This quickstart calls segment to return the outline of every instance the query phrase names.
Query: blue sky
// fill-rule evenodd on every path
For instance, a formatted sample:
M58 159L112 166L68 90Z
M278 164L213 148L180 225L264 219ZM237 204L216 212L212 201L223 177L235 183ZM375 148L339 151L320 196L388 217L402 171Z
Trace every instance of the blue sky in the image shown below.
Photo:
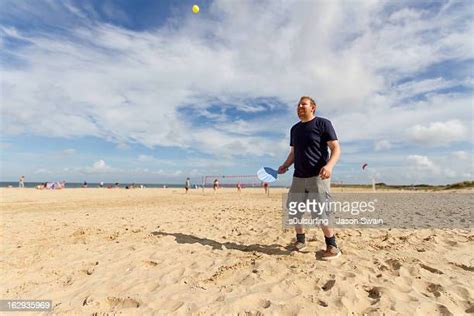
M334 171L333 181L349 183L369 183L372 176L385 183L449 183L473 179L473 4L469 1L385 1L139 1L2 1L0 5L1 115L1 181L15 181L22 174L30 181L106 181L160 183L182 183L187 176L197 183L204 174L254 175L260 166L278 167L286 158L289 148L289 130L297 121L295 106L301 95L311 95L318 103L317 114L332 120L340 140L343 156ZM195 2L201 7L200 14L193 14L190 9ZM281 184L288 184L292 177L290 172L281 178ZM360 167L366 161L370 166L364 173Z

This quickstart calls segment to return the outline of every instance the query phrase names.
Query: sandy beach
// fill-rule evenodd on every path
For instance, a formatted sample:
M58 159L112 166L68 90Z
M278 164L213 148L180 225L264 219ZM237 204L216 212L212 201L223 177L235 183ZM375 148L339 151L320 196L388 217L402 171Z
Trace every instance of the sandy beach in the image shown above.
M86 314L112 312L127 314L155 313L160 314L280 314L284 315L337 314L425 314L444 315L474 313L474 291L472 287L474 268L474 234L472 228L456 228L390 229L337 229L337 238L343 254L338 260L327 262L317 259L325 244L320 229L313 229L308 232L309 246L305 252L291 252L288 247L294 237L294 231L282 229L281 210L283 189L271 189L270 197L265 196L262 189L244 189L240 195L233 189L221 189L216 195L210 191L192 190L186 195L182 189L68 189L53 191L1 188L1 271L3 278L1 289L2 299L50 299L57 314ZM430 200L449 201L449 208L470 221L472 217L472 191L449 193L395 193L422 216L431 218ZM397 207L387 202L386 209Z

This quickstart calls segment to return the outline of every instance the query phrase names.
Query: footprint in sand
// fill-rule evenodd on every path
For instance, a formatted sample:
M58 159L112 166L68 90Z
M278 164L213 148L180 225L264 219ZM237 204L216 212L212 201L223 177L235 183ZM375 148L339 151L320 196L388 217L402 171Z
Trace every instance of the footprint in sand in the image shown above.
M401 264L399 260L395 259L389 259L385 261L388 265L392 267L392 269L397 270L399 270L401 266Z
M343 275L342 279L345 280L347 280L349 278L355 278L357 275L355 273L351 272L344 272Z
M328 304L325 302L321 300L319 300L318 303L319 305L324 307L328 307Z
M88 275L92 275L94 273L94 269L95 268L91 267L83 270L82 271Z
M158 263L152 260L146 260L145 263L148 267L149 266L154 267L158 265Z
M439 274L444 274L443 272L437 269L426 265L421 263L420 266L422 268L432 273Z
M324 291L328 291L333 288L333 287L335 284L336 280L328 280L322 287L322 288Z
M141 304L136 300L132 298L128 297L126 298L108 297L106 301L108 305L112 308L138 308Z
M431 283L427 286L426 290L431 293L436 297L440 297L441 295L441 291L443 291L443 287L442 286L438 284Z
M267 300L263 299L265 300L261 300L259 303L260 306L265 309L270 307L271 305L271 301Z
M368 297L374 299L380 299L381 297L381 293L380 288L376 287L373 287L365 286L364 289L368 294Z
M107 297L107 299L105 299L105 304L109 306L109 307L113 309L118 308L138 308L141 304L136 300L132 298L128 297L127 298ZM83 306L90 305L101 305L99 301L96 301L93 297L89 296L87 296L83 301Z
M431 235L426 237L422 240L425 241L429 241L433 240L435 236L433 235Z
M63 282L63 286L68 286L72 285L74 281L72 275L68 275Z
M94 300L91 296L87 296L83 301L83 305L82 303L83 306L90 305L94 302Z
M387 267L386 265L382 264L378 267L380 271L389 271L392 275L397 276L401 275L399 271L402 265L399 260L395 259L389 259L384 262L389 266Z
M438 305L437 308L441 315L444 316L451 316L453 315L446 306L442 305Z
M70 236L72 239L74 244L80 243L85 244L87 244L88 240L87 239L87 233L85 229L80 228L70 235Z
M451 264L457 267L470 272L474 272L474 267L472 266L468 266L464 264L460 263L453 262L449 262L449 264Z
M89 267L87 267L81 270L83 272L88 275L92 275L93 274L95 270L95 265L96 267L99 263L97 260L96 262L90 263L89 262Z

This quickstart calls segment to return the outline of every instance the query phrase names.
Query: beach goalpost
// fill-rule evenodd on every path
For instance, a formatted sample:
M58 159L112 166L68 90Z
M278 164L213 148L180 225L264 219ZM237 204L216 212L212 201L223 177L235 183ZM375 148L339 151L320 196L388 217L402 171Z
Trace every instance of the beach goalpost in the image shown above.
M219 181L219 187L236 187L239 183L242 188L247 187L257 187L261 186L261 182L256 175L207 175L202 177L202 186L203 192L206 187L212 188L213 184L216 179Z

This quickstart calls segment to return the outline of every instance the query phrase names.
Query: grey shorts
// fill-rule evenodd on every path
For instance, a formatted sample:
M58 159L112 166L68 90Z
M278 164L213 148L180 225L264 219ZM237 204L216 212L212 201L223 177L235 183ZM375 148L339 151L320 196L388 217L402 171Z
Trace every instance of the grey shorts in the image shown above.
M286 208L289 220L294 222L295 218L300 222L304 215L309 216L313 219L324 219L331 220L331 210L330 203L332 199L330 192L330 179L323 180L318 176L314 176L316 177L304 178L293 177L286 204Z
M313 193L330 194L330 179L323 180L318 176L314 176L316 177L305 178L293 177L292 183L289 192L292 193Z

